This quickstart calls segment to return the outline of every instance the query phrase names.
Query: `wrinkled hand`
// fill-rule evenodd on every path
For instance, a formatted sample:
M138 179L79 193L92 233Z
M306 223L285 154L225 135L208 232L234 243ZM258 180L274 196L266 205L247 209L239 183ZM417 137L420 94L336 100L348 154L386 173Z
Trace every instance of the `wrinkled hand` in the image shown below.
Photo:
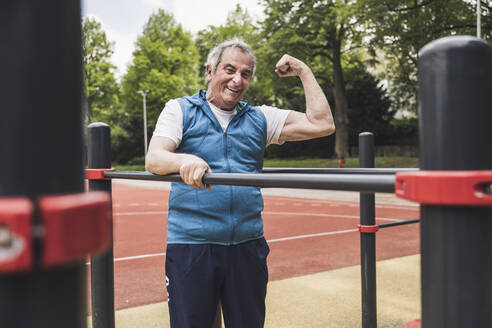
M300 76L303 72L311 70L306 64L299 60L289 55L286 54L277 62L275 71L279 77L296 76Z
M202 159L198 157L193 155L188 155L181 165L179 173L184 182L192 187L196 189L206 188L209 192L211 185L204 185L202 179L204 174L212 172L208 164Z

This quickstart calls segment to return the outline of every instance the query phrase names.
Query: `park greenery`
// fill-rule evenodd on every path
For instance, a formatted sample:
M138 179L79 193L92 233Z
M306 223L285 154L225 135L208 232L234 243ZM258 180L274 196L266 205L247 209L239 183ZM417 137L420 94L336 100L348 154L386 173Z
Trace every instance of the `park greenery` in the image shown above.
M223 25L209 26L194 35L184 30L169 12L159 10L150 16L139 35L130 65L119 82L115 77L115 66L109 61L114 45L107 37L100 23L88 17L82 22L84 54L86 123L101 121L110 124L114 162L127 164L143 156L143 134L142 96L138 91L147 90L147 131L150 138L157 119L166 102L174 98L193 94L200 88L205 88L204 66L209 50L219 42L235 37L240 37L252 46L257 58L257 70L244 99L254 104L263 104L304 111L304 93L298 78L280 79L274 72L275 63L285 53L295 56L310 66L330 101L337 129L335 135L314 140L269 147L266 152L266 158L314 157L323 158L348 158L355 155L359 132L370 131L375 134L376 145L416 146L418 125L418 52L427 43L441 37L453 35L476 35L476 0L259 0L264 6L264 17L260 22L253 19L247 10L237 5ZM492 43L492 0L482 0L482 39Z

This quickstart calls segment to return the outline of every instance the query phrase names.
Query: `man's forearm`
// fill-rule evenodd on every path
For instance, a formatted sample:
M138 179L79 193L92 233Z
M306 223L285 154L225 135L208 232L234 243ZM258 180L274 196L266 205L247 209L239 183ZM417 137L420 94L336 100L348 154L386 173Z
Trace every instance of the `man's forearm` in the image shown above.
M159 147L163 144L155 143L152 142L146 157L146 171L156 174L163 175L174 173L179 173L184 182L194 188L202 188L206 187L203 183L202 178L205 173L210 173L211 171L210 167L204 160L197 156L189 154L175 153L163 147ZM207 186L207 190L209 190L211 186Z
M191 156L186 154L175 153L163 150L148 152L146 159L146 166L145 164L146 171L156 174L164 175L174 173L179 173L182 164L186 156Z
M310 68L303 62L289 55L283 55L277 64L275 71L280 77L295 76L300 77L304 89L306 100L306 112L302 113L293 111L288 116L286 120L278 141L294 141L305 140L330 135L335 131L335 127L331 110L325 95L315 78Z

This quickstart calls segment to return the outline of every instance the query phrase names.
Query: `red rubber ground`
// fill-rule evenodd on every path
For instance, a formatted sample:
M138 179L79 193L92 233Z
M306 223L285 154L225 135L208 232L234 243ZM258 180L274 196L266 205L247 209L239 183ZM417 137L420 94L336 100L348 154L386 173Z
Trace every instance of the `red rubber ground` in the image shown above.
M359 219L359 202L332 201L277 197L264 197L265 207L263 214L265 236L269 243L271 251L268 259L270 280L276 280L360 264L360 235L357 230ZM168 191L142 188L113 183L114 239L115 273L115 307L119 309L162 301L166 300L164 263L165 257L166 222ZM381 260L419 253L419 224L413 224L404 226L382 229L376 235L377 260ZM376 210L377 223L381 223L419 218L419 211L417 206L387 205L377 205Z

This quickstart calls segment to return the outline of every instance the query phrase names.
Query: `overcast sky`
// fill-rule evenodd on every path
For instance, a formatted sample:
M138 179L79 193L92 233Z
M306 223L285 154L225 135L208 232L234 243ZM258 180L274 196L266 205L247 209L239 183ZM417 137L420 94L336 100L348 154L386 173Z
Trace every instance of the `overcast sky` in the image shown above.
M176 21L182 25L184 29L194 34L209 25L220 25L224 23L228 14L238 3L250 13L254 18L261 18L263 9L258 3L259 0L82 0L83 16L96 17L102 24L109 39L115 43L112 61L118 68L117 76L121 77L126 71L126 67L131 61L131 56L137 36L141 34L143 26L151 14L161 8L173 14Z

